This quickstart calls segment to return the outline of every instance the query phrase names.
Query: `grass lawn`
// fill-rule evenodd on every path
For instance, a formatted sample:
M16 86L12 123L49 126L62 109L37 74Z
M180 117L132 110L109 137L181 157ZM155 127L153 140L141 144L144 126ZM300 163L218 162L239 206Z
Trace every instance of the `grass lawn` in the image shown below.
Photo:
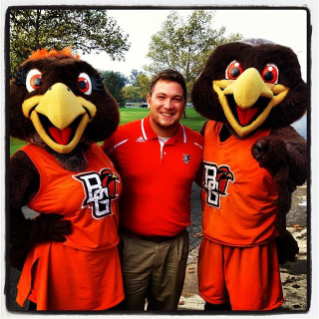
M120 124L124 124L135 120L144 118L149 114L149 110L145 108L120 108ZM207 120L200 115L192 108L186 108L186 118L183 118L181 121L182 124L189 127L198 132L201 130L203 123ZM10 137L10 158L13 153L26 143L16 138Z
M144 118L145 117L149 114L149 110L146 108L124 108L120 109L121 118L120 120L120 124L124 124L135 120ZM195 109L191 108L187 108L186 111L186 118L182 118L181 123L184 125L189 127L194 130L199 132L201 129L206 119L204 118L195 111Z

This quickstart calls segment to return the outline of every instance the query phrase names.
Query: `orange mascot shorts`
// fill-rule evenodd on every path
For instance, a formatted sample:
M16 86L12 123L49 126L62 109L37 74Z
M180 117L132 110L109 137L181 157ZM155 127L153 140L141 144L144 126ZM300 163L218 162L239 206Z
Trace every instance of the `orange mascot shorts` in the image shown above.
M204 300L212 304L222 304L229 301L233 310L247 310L258 311L271 310L280 306L283 302L283 296L280 278L279 266L275 241L262 245L253 247L245 248L221 245L213 242L203 237L200 249L198 269L199 283L199 293Z

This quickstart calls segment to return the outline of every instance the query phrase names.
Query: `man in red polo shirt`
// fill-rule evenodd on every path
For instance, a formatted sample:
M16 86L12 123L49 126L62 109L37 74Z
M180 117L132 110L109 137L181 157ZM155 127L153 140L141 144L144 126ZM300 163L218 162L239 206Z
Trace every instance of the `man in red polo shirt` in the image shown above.
M186 87L184 79L179 72L172 70L165 70L156 75L153 79L147 99L150 114L145 118L119 127L115 134L103 143L103 149L114 162L122 178L123 184L123 193L120 204L120 221L122 269L126 299L123 306L125 310L143 310L146 298L148 302L148 310L176 310L183 286L189 247L188 234L186 229L190 224L190 201L191 187L201 163L202 155L202 136L179 123L184 111L186 102Z

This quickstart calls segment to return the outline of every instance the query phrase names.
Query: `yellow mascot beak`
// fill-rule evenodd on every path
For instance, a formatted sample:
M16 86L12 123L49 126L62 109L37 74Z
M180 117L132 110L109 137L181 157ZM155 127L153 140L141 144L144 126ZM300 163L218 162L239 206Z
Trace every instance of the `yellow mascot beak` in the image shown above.
M229 123L235 131L240 137L243 137L257 129L267 118L271 110L283 100L290 89L280 84L268 84L263 81L257 69L251 68L246 70L235 80L219 80L213 81L213 89L217 94L225 115Z
M22 108L24 116L30 118L39 135L48 146L55 151L62 154L70 153L76 146L79 142L88 124L94 117L96 113L96 108L94 104L84 98L77 96L65 85L61 83L56 83L43 95L36 95L24 101Z

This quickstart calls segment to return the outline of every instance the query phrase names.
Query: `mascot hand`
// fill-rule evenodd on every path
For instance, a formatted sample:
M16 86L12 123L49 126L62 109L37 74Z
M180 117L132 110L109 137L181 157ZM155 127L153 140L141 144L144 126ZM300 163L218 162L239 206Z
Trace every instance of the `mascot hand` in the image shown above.
M288 261L294 261L296 260L296 256L299 252L299 249L297 241L294 238L286 229L285 232L283 236L279 237L276 238L277 251L278 255L279 263L282 264L286 263Z
M279 238L283 238L285 236L286 228L286 211L279 205L281 204L276 203L279 207L278 211L276 215L275 226L278 232Z
M61 220L63 216L56 214L42 214L33 221L30 236L30 243L37 243L41 242L50 241L64 242L66 239L64 235L67 235L71 233L71 223L65 220Z
M259 162L259 166L268 170L272 175L277 183L283 183L287 181L289 176L289 167L287 162L288 156L288 152L285 143L280 139L274 136L265 136L258 140L252 147L251 152L253 157Z

